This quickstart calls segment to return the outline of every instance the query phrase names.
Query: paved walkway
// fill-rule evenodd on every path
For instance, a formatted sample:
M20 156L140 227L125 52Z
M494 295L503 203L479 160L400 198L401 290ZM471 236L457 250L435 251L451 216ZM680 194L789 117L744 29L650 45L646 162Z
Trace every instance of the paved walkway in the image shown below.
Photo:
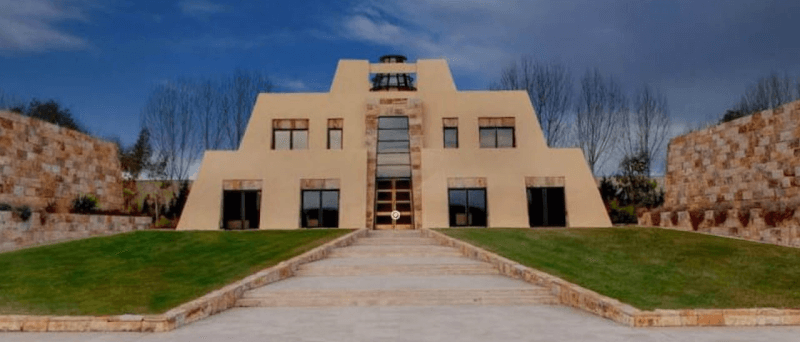
M302 266L297 276L249 292L237 303L239 307L171 332L156 334L128 333L0 333L0 341L219 341L457 341L461 342L478 341L798 341L800 327L750 328L684 328L634 329L570 308L554 305L556 299L543 289L521 281L501 276L490 265L463 257L454 249L436 245L432 239L421 238L417 232L389 233L377 232L349 247L336 250L330 258Z

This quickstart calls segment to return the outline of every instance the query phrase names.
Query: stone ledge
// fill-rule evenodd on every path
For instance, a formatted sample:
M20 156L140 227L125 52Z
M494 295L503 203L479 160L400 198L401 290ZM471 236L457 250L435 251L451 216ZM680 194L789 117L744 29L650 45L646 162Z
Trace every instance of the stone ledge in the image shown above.
M533 269L467 243L429 229L422 229L422 235L436 239L442 245L457 248L466 256L478 260L488 262L498 268L503 275L523 280L530 283L548 288L559 300L561 304L582 310L627 326L636 327L679 327L702 326L759 326L800 325L800 309L783 309L765 308L743 309L704 309L643 311L618 300L604 296L546 273Z
M199 298L183 304L160 315L76 316L0 315L0 332L163 332L170 331L234 307L236 300L242 297L245 291L252 289L293 276L300 265L325 258L333 249L350 245L357 239L367 235L367 229L359 229L290 259L251 275L243 279L213 291Z

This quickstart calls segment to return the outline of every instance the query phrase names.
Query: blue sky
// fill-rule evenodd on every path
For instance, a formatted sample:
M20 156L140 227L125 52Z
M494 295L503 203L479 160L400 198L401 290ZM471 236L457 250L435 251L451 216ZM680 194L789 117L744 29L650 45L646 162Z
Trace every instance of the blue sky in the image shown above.
M800 77L800 0L708 1L485 1L473 0L451 1L411 0L399 2L377 1L222 1L214 0L140 1L108 0L0 0L0 89L20 97L54 98L68 106L92 133L102 136L118 136L126 143L132 143L139 128L139 113L152 86L169 79L227 75L237 68L262 70L268 74L282 91L327 91L339 58L376 60L381 54L400 53L415 58L448 58L459 89L483 89L496 79L501 67L523 55L567 64L576 80L591 66L615 76L629 93L645 83L660 89L667 96L676 131L700 121L715 119L737 100L750 82L773 71Z

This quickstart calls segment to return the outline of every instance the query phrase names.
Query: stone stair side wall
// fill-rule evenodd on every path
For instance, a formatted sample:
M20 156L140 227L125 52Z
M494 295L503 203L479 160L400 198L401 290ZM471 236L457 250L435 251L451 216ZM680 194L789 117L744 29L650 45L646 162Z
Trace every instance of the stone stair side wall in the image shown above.
M40 245L97 236L108 235L146 229L151 226L152 219L148 217L93 215L46 213L35 212L25 222L12 211L0 211L0 252L5 252Z

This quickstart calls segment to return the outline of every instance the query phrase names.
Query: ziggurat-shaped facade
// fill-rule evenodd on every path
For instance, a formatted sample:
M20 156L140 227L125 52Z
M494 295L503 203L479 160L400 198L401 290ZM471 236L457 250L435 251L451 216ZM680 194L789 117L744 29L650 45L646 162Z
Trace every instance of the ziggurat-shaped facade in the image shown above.
M263 93L259 95L240 147L235 151L207 151L177 228L183 230L250 229L283 229L329 227L383 229L410 229L456 227L607 227L611 225L593 178L580 150L575 148L548 148L527 94L523 91L457 91L446 60L422 60L407 64L402 56L384 56L378 64L363 60L340 60L329 93Z

